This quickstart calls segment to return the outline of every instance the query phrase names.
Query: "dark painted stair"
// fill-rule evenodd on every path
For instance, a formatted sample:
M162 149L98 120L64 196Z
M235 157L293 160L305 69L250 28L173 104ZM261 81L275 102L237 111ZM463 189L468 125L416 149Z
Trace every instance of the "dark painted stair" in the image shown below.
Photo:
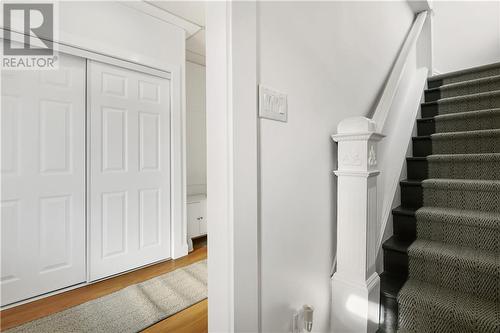
M398 307L397 296L407 279L408 273L408 248L416 240L416 220L415 213L423 204L423 196L422 181L429 178L429 168L427 156L432 155L433 149L431 135L436 133L436 117L439 111L438 104L446 97L448 102L460 99L464 88L469 90L470 82L475 81L471 93L480 93L487 92L492 81L500 82L500 64L493 64L428 78L428 88L425 92L425 102L421 106L421 119L417 119L417 136L412 138L413 157L406 158L407 172L407 179L400 181L401 197L401 206L392 209L393 225L393 235L383 243L384 272L380 276L381 281L380 300L380 324L378 332L397 332L398 324ZM480 73L488 78L475 78L472 73Z

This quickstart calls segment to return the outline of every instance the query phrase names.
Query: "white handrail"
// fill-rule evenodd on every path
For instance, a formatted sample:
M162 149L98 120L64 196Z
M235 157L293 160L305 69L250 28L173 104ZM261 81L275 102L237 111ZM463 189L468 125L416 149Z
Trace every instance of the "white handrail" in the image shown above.
M428 14L427 10L418 14L407 37L392 69L380 99L373 115L372 119L376 124L378 132L382 133L383 128L388 115L402 77L410 54L412 50L415 46L419 37Z

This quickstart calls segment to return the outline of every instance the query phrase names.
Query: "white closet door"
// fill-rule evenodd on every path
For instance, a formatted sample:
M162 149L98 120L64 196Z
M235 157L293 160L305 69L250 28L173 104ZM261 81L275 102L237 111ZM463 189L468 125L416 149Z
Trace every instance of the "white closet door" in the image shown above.
M89 60L88 86L90 113L90 280L95 280L170 257L170 81L157 77Z
M1 281L1 304L3 305L83 282L85 279L85 60L60 54L60 70L40 71L2 71L1 134Z

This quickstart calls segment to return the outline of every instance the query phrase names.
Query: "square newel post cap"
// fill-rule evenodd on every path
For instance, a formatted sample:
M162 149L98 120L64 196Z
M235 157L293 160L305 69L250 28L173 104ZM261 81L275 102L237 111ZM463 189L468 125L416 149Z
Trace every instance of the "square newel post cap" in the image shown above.
M385 136L379 133L376 133L376 123L372 120L365 117L358 116L360 117L355 117L347 118L343 120L338 124L337 129L337 134L332 135L332 139L337 142L342 141L356 141L360 140L373 141L377 141L381 140Z
M338 133L332 136L333 140L338 142L338 169L334 172L338 176L345 175L366 177L367 176L374 176L378 174L377 165L377 142L384 137L381 133L376 133L376 125L373 120L363 117L352 117L341 121L338 126Z

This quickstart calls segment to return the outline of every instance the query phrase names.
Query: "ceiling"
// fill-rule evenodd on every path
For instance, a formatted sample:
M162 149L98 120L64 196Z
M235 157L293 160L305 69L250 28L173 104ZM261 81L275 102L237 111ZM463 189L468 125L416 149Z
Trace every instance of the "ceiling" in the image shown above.
M170 1L152 0L146 2L158 8L168 12L200 27L199 31L193 35L189 36L186 41L186 56L187 60L202 64L204 65L205 59L205 11L206 1Z

